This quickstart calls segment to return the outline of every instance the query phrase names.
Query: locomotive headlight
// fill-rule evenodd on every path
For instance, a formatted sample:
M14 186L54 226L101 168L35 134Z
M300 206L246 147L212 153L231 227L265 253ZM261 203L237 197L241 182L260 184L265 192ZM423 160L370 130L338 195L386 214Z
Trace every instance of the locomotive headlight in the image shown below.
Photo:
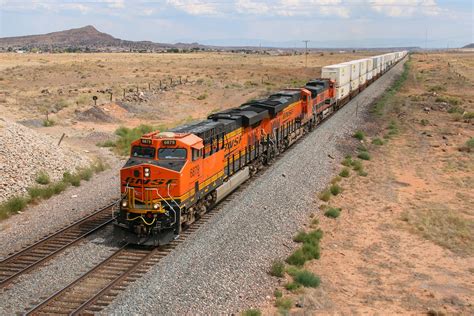
M150 177L150 169L148 168L144 168L144 176L146 177Z
M159 204L157 203L156 202L153 206L153 207L156 211L159 207Z
M123 208L124 206L124 208L127 207L128 203L128 201L127 200L123 200L121 204Z

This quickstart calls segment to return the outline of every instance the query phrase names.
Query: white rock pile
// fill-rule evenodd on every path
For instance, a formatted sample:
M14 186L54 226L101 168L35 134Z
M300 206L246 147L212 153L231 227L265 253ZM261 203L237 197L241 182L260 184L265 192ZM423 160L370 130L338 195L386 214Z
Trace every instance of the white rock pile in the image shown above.
M72 172L81 167L88 166L91 161L78 153L66 148L63 143L60 148L56 145L58 141L19 124L0 118L0 202L1 202L13 196L26 193L28 187L34 185L37 174L41 171L47 172L52 181L61 179L64 172L68 171Z

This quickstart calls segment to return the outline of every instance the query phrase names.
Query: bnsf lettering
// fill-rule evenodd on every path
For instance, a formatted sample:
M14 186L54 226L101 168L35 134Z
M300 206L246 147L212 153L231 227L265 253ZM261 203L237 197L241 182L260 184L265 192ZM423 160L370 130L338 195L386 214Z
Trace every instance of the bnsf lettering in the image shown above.
M129 177L128 177L123 181L123 185L150 185L156 185L154 186L166 184L167 185L172 183L176 181L173 179L144 179Z
M229 151L234 147L240 144L242 137L243 136L239 136L239 137L229 141L228 142L224 144L224 149L225 151Z
M284 113L283 114L283 119L285 119L291 116L292 112L294 111L292 109Z

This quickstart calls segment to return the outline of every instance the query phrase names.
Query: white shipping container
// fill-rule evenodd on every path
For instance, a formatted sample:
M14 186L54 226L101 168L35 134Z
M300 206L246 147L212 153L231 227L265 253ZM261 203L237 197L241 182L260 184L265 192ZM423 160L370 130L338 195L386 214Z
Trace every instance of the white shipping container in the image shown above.
M336 86L343 86L350 83L350 67L349 65L341 64L336 64L334 65L326 66L322 68L321 74L321 78L330 79L336 81Z
M348 96L351 90L350 89L350 84L347 84L340 87L336 88L336 100L338 101L343 99Z
M359 62L359 76L363 75L361 74L366 74L368 69L368 59L359 59L354 61Z
M367 73L372 73L372 71L374 68L373 58L368 58L367 61Z
M359 83L361 86L365 84L367 80L367 74L364 74L360 76L359 79Z
M374 70L370 70L367 74L367 79L368 81L372 79L374 76L373 74Z
M351 61L349 62L342 63L350 66L350 79L351 81L358 80L358 79L360 75L360 63L357 61Z
M360 84L360 80L358 79L356 80L354 80L350 82L350 87L352 92L353 91L358 90Z

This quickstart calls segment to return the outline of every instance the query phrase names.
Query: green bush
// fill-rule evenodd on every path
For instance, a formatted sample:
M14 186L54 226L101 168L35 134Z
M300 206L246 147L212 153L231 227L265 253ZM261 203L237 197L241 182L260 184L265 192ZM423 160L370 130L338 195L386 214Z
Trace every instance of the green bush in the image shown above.
M359 171L363 169L363 166L361 161L359 160L354 160L352 164L353 170L355 171Z
M249 309L247 310L243 312L242 311L242 316L260 316L262 314L260 310L258 309Z
M331 192L327 189L323 190L319 195L319 197L321 200L326 202L329 201L329 200L331 196Z
M331 184L330 190L331 194L335 196L339 194L340 192L341 194L342 188L337 184L333 184L332 186Z
M272 264L270 271L270 275L281 278L282 276L283 278L285 270L285 266L284 264L281 260L275 260Z
M293 305L293 303L291 299L289 298L282 298L284 297L277 299L275 303L275 306L283 310L290 310Z
M364 140L365 136L363 132L361 131L356 131L354 135L352 136L355 138L359 140Z
M286 284L285 285L286 290L290 291L294 291L300 288L300 285L298 283L294 282L290 282Z
M283 295L281 291L277 289L275 289L274 294L275 298L277 298L277 299L282 297Z
M293 240L296 242L303 243L317 243L323 237L323 233L321 229L317 229L308 233L301 231L295 236Z
M343 165L347 167L351 166L352 162L352 158L349 154L349 156L346 156L344 160L340 163Z
M79 175L75 174L74 175L68 172L65 172L63 175L63 180L66 182L71 184L72 185L77 187L81 185L80 184L81 179Z
M467 142L466 140L466 144L465 142L467 148L472 149L474 149L474 137L471 137Z
M371 159L370 154L366 151L361 151L358 155L357 157L364 160L369 160Z
M116 143L114 141L110 140L106 140L106 141L95 144L99 147L116 147Z
M49 186L51 186L54 193L54 194L58 194L62 192L67 188L68 185L69 184L62 181L55 183L51 185Z
M474 119L474 112L466 112L465 114L464 112L463 118L467 120L469 120Z
M102 161L103 160L99 160L95 162L92 167L93 168L95 173L98 173L103 171L109 168L110 166Z
M358 175L361 176L365 177L369 174L365 171L363 170L359 170L361 171L358 171Z
M114 132L120 138L116 142L115 151L119 154L126 156L130 155L130 146L133 141L139 139L143 135L152 132L153 130L160 129L149 125L145 125L141 125L132 129L125 127L120 127Z
M29 195L32 199L36 199L40 198L44 199L48 199L54 195L54 190L52 185L50 185L45 187L35 186L27 189Z
M306 270L302 270L297 273L294 277L294 281L299 284L306 287L312 287L314 288L319 286L320 284L320 278L312 273Z
M383 140L379 138L376 138L372 140L372 144L380 146L384 144Z
M344 177L345 178L349 177L350 173L349 169L347 168L343 168L339 174L340 177Z
M28 202L29 201L25 198L20 196L15 196L0 204L0 218L4 219L9 217L10 215L19 213L21 211L25 208Z
M421 125L426 126L429 124L429 120L425 119L422 119L420 122Z
M334 218L338 218L340 215L341 209L339 208L332 208L332 207L330 208L323 214L327 217Z
M44 121L43 119L42 125L45 127L50 127L55 125L56 124L54 120L49 119L45 119Z
M299 266L303 266L307 259L302 249L300 248L293 252L286 260L287 263L292 265Z
M93 174L93 169L89 168L83 168L85 169L80 169L77 174L81 180L85 180L88 181L92 178Z
M39 184L45 185L50 183L50 178L47 172L43 171L40 171L37 175L35 181Z

